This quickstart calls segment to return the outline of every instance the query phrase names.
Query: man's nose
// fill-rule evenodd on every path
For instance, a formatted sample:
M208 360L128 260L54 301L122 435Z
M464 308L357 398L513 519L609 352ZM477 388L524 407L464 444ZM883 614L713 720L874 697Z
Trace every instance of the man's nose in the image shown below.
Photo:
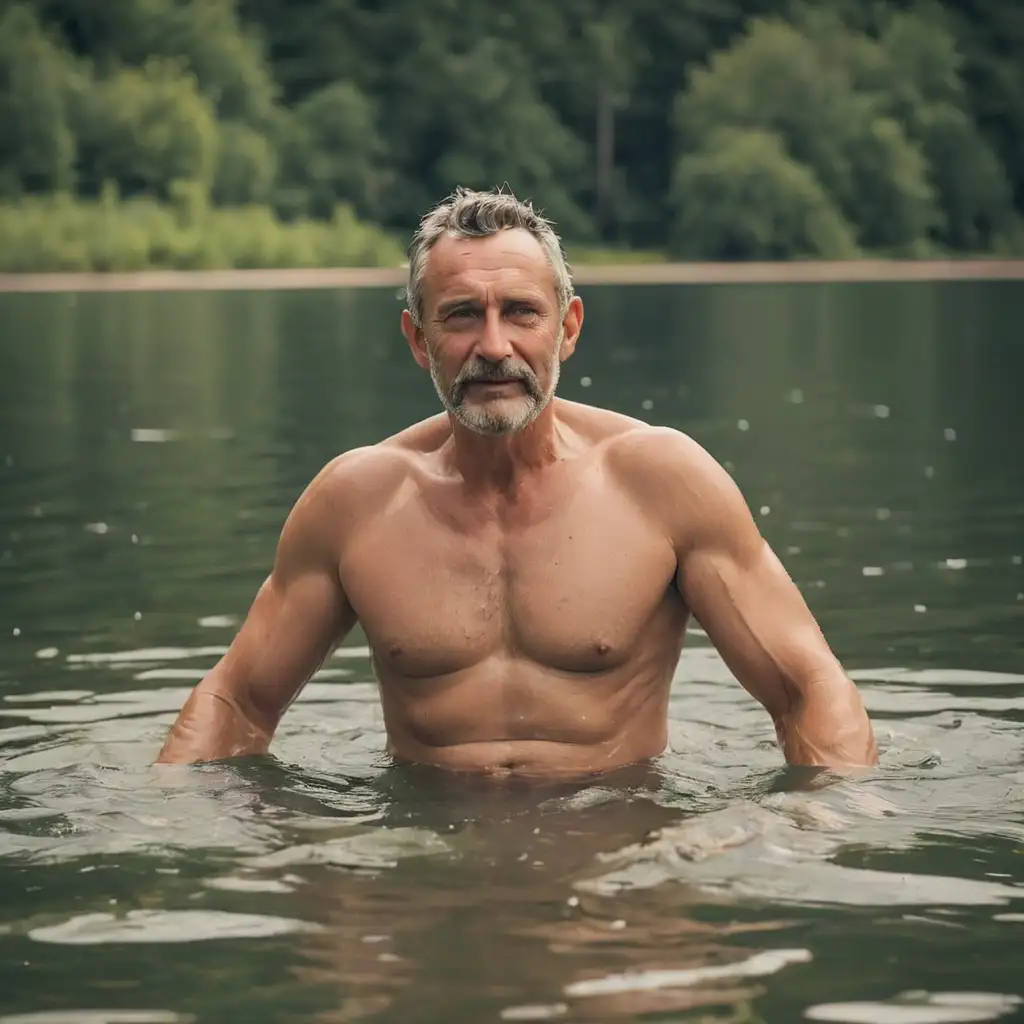
M512 348L506 325L502 321L500 310L489 307L485 313L483 327L476 346L479 356L491 362L499 362L503 359L514 354Z

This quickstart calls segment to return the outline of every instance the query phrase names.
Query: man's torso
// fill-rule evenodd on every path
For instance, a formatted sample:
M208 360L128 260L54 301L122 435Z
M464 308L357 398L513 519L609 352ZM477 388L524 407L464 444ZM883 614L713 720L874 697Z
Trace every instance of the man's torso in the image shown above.
M350 477L355 508L339 552L339 579L372 648L391 749L399 757L456 769L502 768L510 773L583 772L613 767L655 755L665 748L668 689L682 644L688 615L675 585L677 558L668 536L617 466L617 449L644 426L613 413L559 402L566 452L512 494L473 493L448 463L446 420L438 416L369 451Z

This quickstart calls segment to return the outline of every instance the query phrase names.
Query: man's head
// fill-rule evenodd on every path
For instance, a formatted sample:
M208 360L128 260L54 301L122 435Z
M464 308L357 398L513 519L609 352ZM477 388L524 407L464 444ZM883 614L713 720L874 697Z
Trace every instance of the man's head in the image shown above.
M407 308L403 315L403 329L417 362L429 371L443 405L456 420L477 433L496 435L517 432L537 418L550 401L557 386L561 362L572 353L582 322L582 302L574 296L571 278L560 242L549 222L508 192L477 192L461 189L425 215L410 246Z

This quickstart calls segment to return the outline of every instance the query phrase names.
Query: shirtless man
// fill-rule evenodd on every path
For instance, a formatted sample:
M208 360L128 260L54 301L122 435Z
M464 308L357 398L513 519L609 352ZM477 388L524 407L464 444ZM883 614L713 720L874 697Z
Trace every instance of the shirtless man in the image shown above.
M460 190L424 218L410 248L409 282L401 326L417 364L429 373L446 411L375 445L343 453L322 470L299 499L283 527L272 571L227 653L191 693L158 758L165 762L190 762L266 752L283 713L331 651L359 621L368 639L380 690L389 750L396 759L460 771L515 775L584 776L652 758L666 750L668 693L690 615L695 615L737 679L770 715L789 763L840 768L875 764L874 735L857 689L842 670L794 583L761 536L735 483L723 468L690 437L607 411L554 398L561 365L575 350L584 318L558 240L549 223L511 195Z

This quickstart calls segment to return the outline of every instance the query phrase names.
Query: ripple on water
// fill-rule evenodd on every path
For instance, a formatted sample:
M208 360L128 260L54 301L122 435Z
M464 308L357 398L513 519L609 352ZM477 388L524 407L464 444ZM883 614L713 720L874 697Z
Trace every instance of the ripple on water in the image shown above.
M79 1010L45 1011L33 1013L0 1016L0 1024L191 1024L196 1018L192 1015L160 1010L124 1010L83 1009Z
M734 963L674 970L642 970L574 982L564 987L565 994L574 997L600 996L702 985L713 982L771 975L792 964L809 962L812 958L810 951L803 949L780 949L764 951Z
M994 1020L1018 1008L1023 1001L1017 996L985 993L946 993L908 992L888 1001L820 1004L805 1011L805 1015L809 1020L845 1024L962 1024Z
M319 926L305 921L259 914L244 914L212 910L133 910L122 916L109 913L94 913L77 916L59 924L29 930L28 937L37 942L64 945L81 945L183 943L218 939L261 938L319 930Z

